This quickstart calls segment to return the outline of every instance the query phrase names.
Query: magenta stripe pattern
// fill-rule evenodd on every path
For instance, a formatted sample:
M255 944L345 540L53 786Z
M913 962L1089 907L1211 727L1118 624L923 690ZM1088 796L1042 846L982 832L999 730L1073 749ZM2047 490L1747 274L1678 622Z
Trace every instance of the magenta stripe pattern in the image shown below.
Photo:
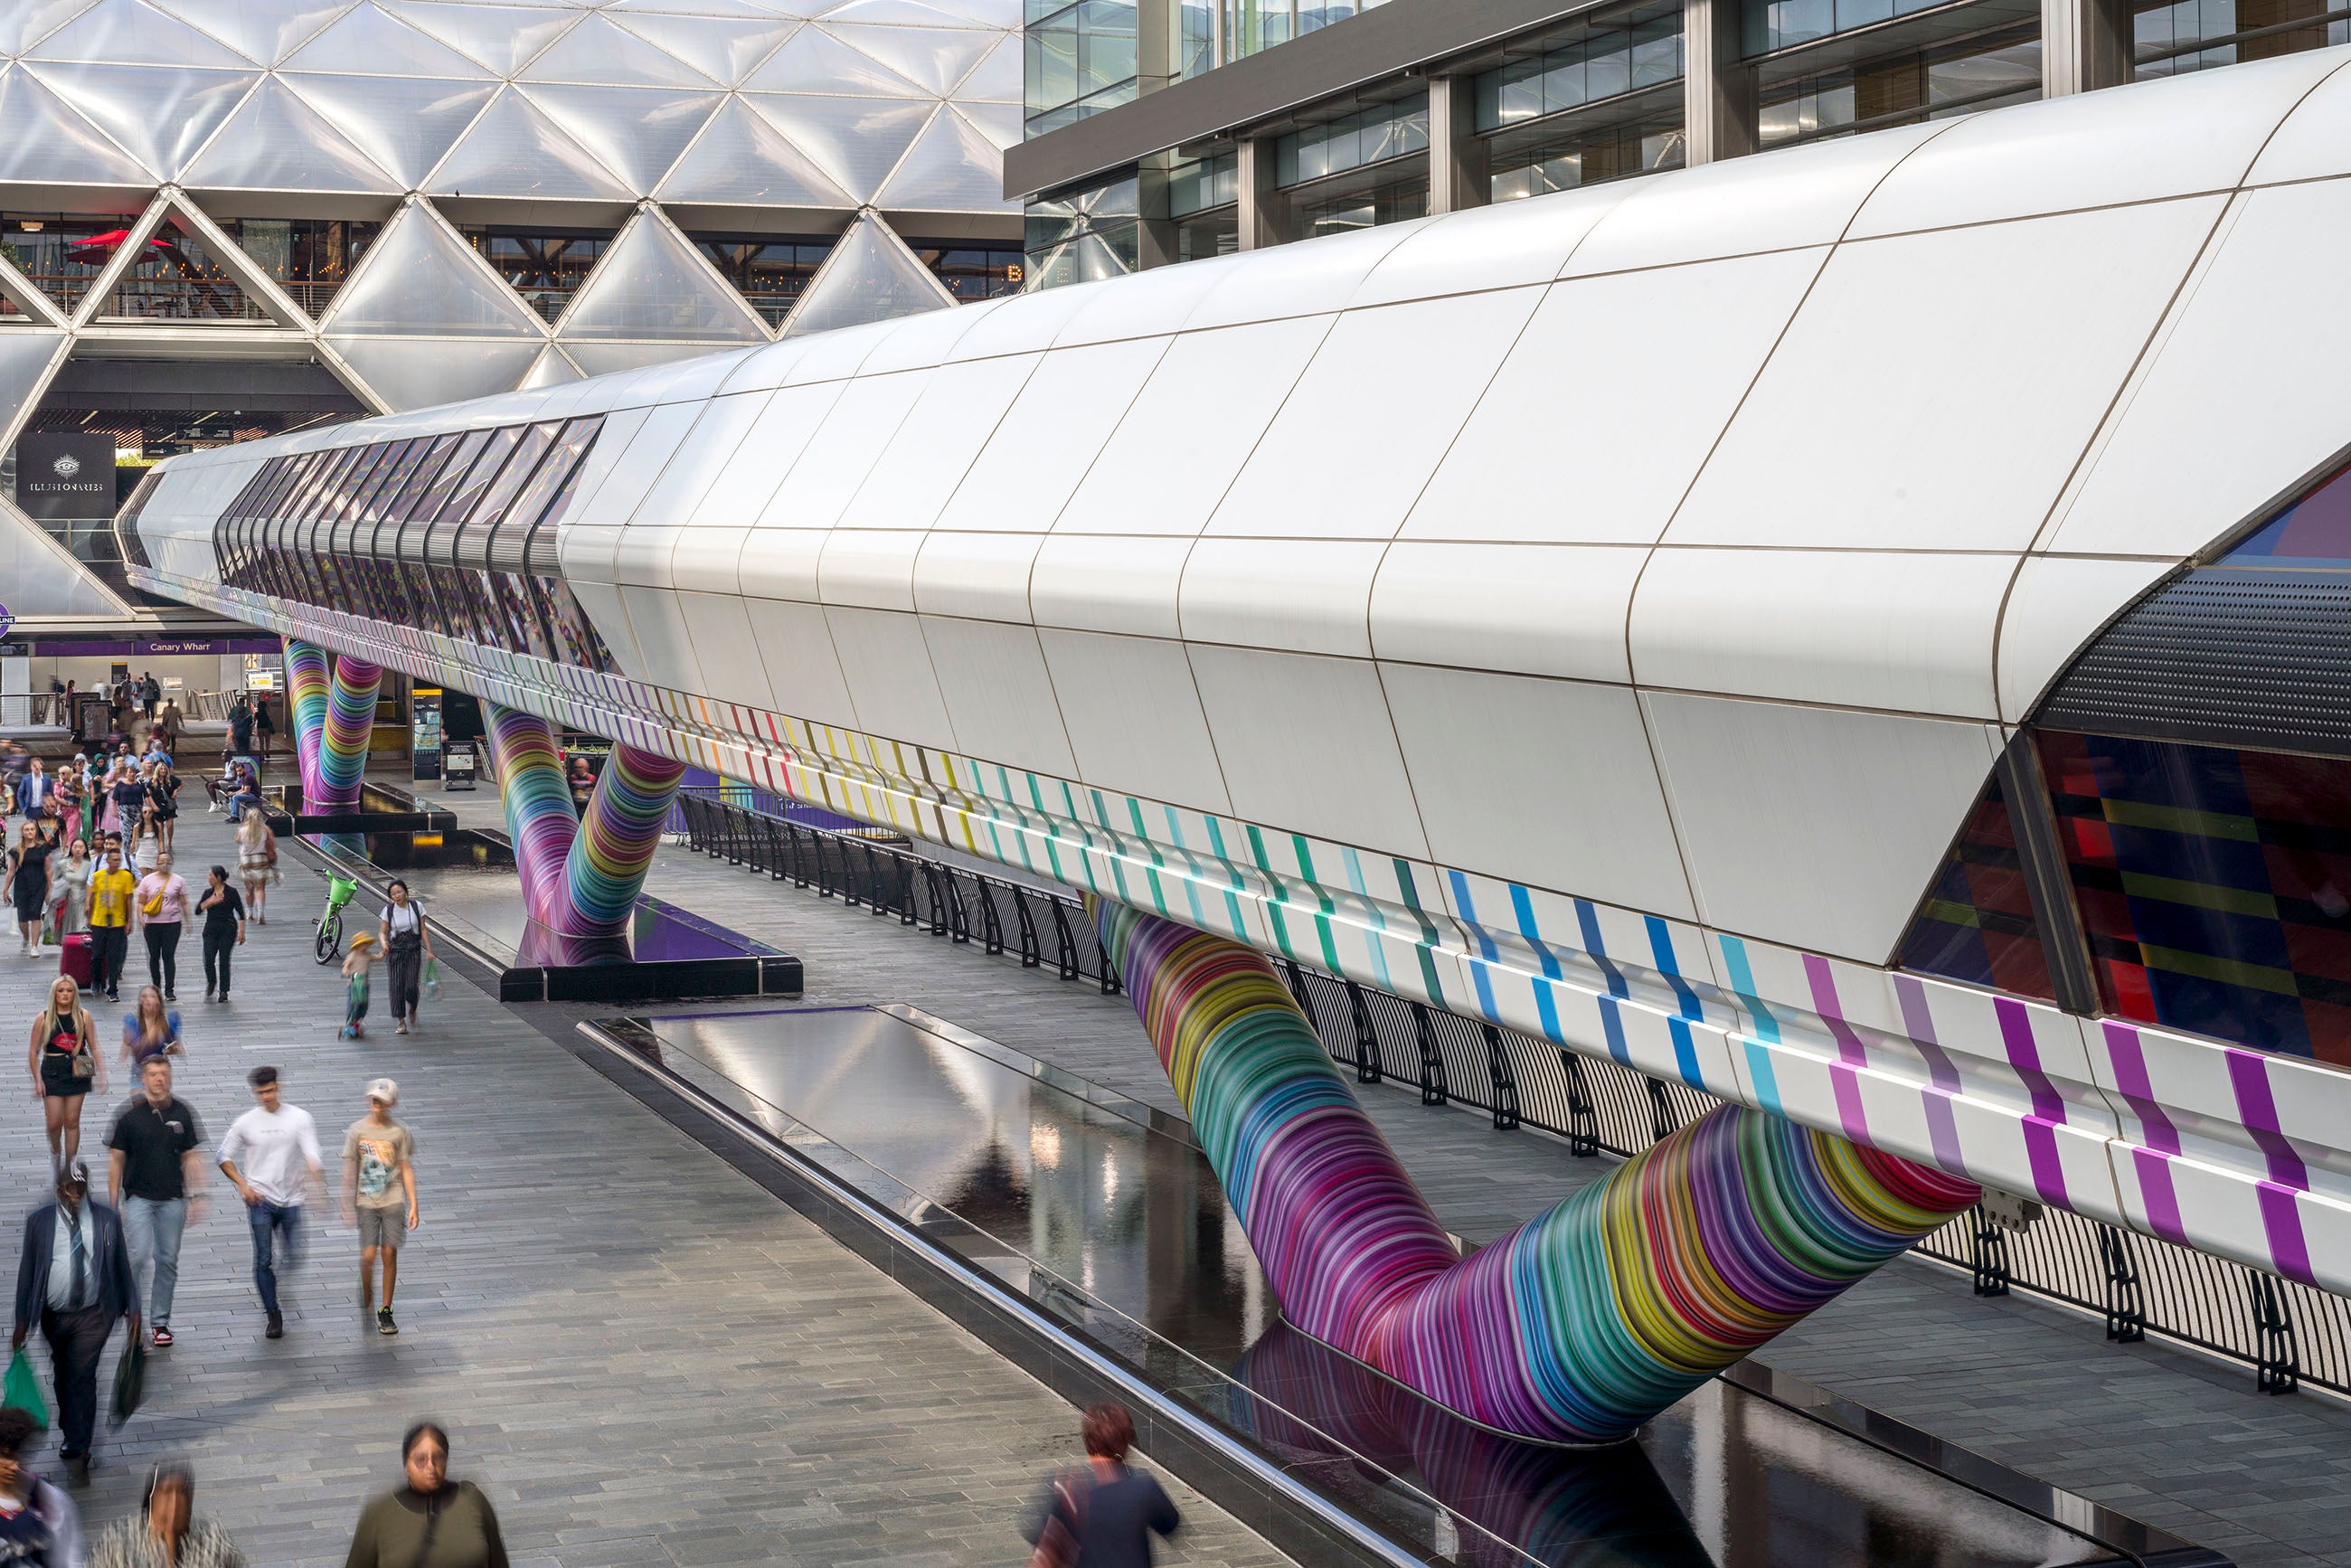
M346 653L336 660L316 762L317 789L306 789L306 810L323 813L357 809L370 747L382 671L381 666Z

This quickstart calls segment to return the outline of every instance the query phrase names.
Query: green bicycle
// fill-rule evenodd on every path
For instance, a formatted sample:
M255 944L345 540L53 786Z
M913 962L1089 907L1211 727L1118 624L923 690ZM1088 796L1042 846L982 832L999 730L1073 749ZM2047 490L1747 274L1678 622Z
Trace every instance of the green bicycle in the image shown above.
M317 962L321 965L330 964L340 957L343 933L342 910L352 902L358 889L357 881L330 875L326 910L318 923L314 950Z

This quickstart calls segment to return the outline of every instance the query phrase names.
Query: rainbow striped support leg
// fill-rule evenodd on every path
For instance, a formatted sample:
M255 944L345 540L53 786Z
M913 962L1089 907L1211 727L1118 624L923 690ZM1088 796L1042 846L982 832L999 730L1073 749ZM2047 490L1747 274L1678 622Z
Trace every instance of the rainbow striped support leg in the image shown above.
M316 788L306 783L306 810L325 813L356 810L369 752L382 669L378 665L346 653L336 661L315 762Z
M1301 1331L1471 1420L1511 1436L1560 1444L1613 1443L1907 1248L1980 1196L1974 1185L1761 1112L1726 1104L1464 1260L1457 1259L1447 1237L1263 956L1242 946L1104 900L1096 908L1101 936L1290 1321Z
M306 804L317 798L319 788L319 761L329 704L329 670L326 652L318 646L290 639L285 642L285 657L287 683L287 716L295 735L299 776Z
M683 764L625 746L616 746L581 820L574 816L557 745L545 719L486 704L488 735L534 940L527 945L530 961L572 964L627 957L626 940L635 904L684 769Z

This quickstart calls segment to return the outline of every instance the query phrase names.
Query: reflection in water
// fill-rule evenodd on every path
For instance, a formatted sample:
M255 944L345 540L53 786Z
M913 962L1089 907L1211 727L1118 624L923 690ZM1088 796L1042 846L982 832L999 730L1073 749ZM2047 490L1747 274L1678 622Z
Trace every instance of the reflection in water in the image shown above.
M1713 1568L1714 1563L1646 1452L1636 1443L1579 1452L1536 1446L1479 1429L1283 1323L1278 1323L1248 1351L1238 1377L1259 1399L1236 1403L1237 1424L1284 1458L1332 1461L1301 1469L1330 1491L1377 1491L1395 1478L1411 1483L1479 1529L1460 1533L1459 1563L1506 1564L1530 1557L1549 1568L1619 1563L1644 1568ZM1370 1460L1376 1469L1354 1462L1343 1449Z
M1614 1449L1572 1451L1518 1442L1472 1426L1277 1322L1263 1277L1208 1163L1179 1123L983 1041L967 1044L871 1009L807 1009L645 1019L664 1068L753 1117L971 1263L1219 1421L1394 1541L1464 1563L1691 1568L1842 1568L1844 1564L2009 1568L2113 1560L2084 1540L1719 1379L1705 1384Z

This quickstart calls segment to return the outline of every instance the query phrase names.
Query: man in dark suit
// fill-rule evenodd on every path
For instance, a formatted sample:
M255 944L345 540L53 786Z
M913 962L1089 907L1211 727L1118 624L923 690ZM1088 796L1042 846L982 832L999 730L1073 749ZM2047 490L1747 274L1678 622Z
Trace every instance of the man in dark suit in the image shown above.
M117 1320L129 1318L131 1344L139 1343L138 1293L117 1211L88 1199L88 1166L77 1161L59 1170L55 1202L34 1210L26 1223L17 1284L13 1346L20 1350L37 1321L51 1348L62 1449L71 1485L88 1484L90 1450L99 1406L98 1370L103 1348Z

